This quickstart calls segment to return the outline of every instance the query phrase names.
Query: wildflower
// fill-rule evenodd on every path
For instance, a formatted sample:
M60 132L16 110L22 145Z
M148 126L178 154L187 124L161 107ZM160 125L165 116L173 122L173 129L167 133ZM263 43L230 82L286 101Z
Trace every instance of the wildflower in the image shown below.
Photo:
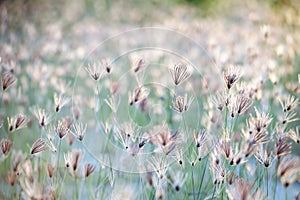
M55 112L59 112L63 106L64 106L69 102L69 98L68 98L62 94L57 95L55 92L54 96Z
M71 166L72 160L72 152L68 152L65 154L64 155L65 164L66 168L69 168Z
M231 145L230 143L232 142L223 140L219 142L217 148L219 151L219 153L223 154L223 156L227 159L229 159L232 155L233 154Z
M300 144L300 136L299 129L297 126L296 130L290 129L289 134L290 132L290 137L292 140L298 144Z
M170 144L178 142L180 139L180 131L175 131L172 135L171 131L169 131L167 126L165 125L161 126L163 127L155 127L154 129L156 133L157 134L153 134L153 132L150 132L150 140L153 144L157 144L164 147L170 145Z
M265 167L267 168L271 166L272 162L274 159L273 152L269 150L268 146L265 147L265 148L261 145L259 149L258 148L258 152L256 152L255 157L257 161Z
M251 99L243 95L239 95L236 100L236 111L238 115L239 115L245 112L252 104L252 103Z
M11 165L13 172L16 172L14 173L19 174L18 169L19 171L20 164L25 160L26 156L26 155L22 153L23 152L19 150L18 152L17 152L13 150L12 152L11 159Z
M221 155L218 151L216 147L211 154L212 160L214 164L219 165L221 160L223 159L221 159Z
M148 94L149 94L149 90L147 88L143 87L139 87L135 89L133 94L131 95L129 95L129 105L133 105L134 103L138 103L147 98Z
M245 147L243 149L243 153L245 157L246 158L247 158L253 155L257 149L257 144L256 144L253 142L248 142L244 145L241 146Z
M53 177L55 168L54 167L51 163L47 163L46 167L47 171L48 177L51 178Z
M9 171L7 174L7 181L9 185L13 186L15 183L16 179L16 175L13 171Z
M8 117L7 119L8 123L8 131L11 132L14 130L14 119L12 117Z
M281 181L284 186L287 187L291 185L297 178L300 171L300 165L299 158L295 156L290 155L283 158L278 167L277 174Z
M45 110L39 108L35 108L34 110L34 114L35 116L38 120L41 127L43 127L47 126L50 120L50 116L47 114L46 114Z
M297 121L300 119L296 117L297 115L297 113L293 111L290 112L285 112L283 117L279 117L279 119L283 125L285 125L292 122Z
M174 187L175 191L177 191L177 192L181 189L185 182L187 177L188 176L180 171L178 171L175 173L174 171L170 171L171 173L171 177L173 181L172 184Z
M299 103L299 99L293 96L290 95L285 99L284 103L281 99L280 102L283 112L289 112L293 110L295 108L296 108Z
M214 105L215 105L218 110L222 111L224 107L227 107L229 105L231 96L230 94L226 94L226 92L219 92L214 96L213 96L211 100Z
M81 111L79 107L80 106L73 106L72 109L72 113L73 117L75 120L79 120L79 119L81 115Z
M210 168L210 169L212 172L214 179L213 177L213 182L216 186L216 184L220 184L223 183L226 176L226 173L224 168L219 164L213 163L211 167Z
M290 142L288 142L288 137L289 136L285 135L280 136L280 135L276 137L275 148L275 150L277 158L279 158L291 152L291 150L292 146Z
M76 123L73 125L74 131L75 132L71 132L81 141L82 141L86 133L87 125L88 124L83 125L82 123Z
M178 95L180 96L176 96L173 102L173 104L172 108L176 111L180 113L187 111L189 106L190 106L193 100L193 98L187 99L187 95L183 96L185 97Z
M26 116L21 114L19 114L16 118L14 122L14 129L17 130L21 128L25 125L26 121Z
M63 120L60 120L58 123L56 130L56 132L61 139L70 132L70 128L67 126L66 125Z
M261 112L258 111L256 107L255 109L256 117L254 117L251 115L249 120L248 122L248 126L250 130L253 130L257 132L260 132L265 130L272 120L272 119L269 115L269 113Z
M6 90L16 82L16 78L9 72L4 72L2 75L2 88L4 92Z
M102 64L105 68L107 73L109 74L111 71L112 66L111 63L110 59L106 58L107 59L102 59L101 62Z
M190 73L186 70L188 69L186 64L180 63L178 63L174 65L174 67L173 71L170 71L175 85L179 85L187 79L190 75Z
M231 89L234 84L240 79L241 74L238 68L232 65L230 65L227 70L228 71L224 72L223 77L227 88L230 89Z
M236 179L233 184L232 184L226 189L229 199L234 200L245 200L258 199L262 199L262 193L258 188L253 194L254 183L251 183L242 179Z
M94 165L90 163L86 163L84 166L84 173L85 177L88 177L92 172L93 174L93 172L95 169L95 165Z
M33 144L31 148L30 152L32 155L40 152L44 152L43 151L48 149L48 145L47 147L45 140L42 138L40 138L36 140Z
M153 158L150 162L149 160L151 167L152 165L152 169L156 174L159 179L163 179L167 177L168 164L166 160L164 158L160 157L153 157Z
M76 171L83 156L83 152L81 150L73 149L72 151L67 153L67 154L64 155L65 163L65 165L68 169L70 166L72 170L75 171Z
M7 139L2 139L1 142L1 150L4 155L7 156L10 152L12 148L13 144L13 142Z
M140 71L146 67L147 65L146 61L145 60L143 57L137 57L133 60L132 67L134 72L136 73Z
M100 78L100 70L98 65L96 65L98 64L94 62L93 64L88 64L88 67L85 67L86 70L91 77L96 81Z
M205 129L201 129L199 130L197 136L194 132L194 140L197 148L198 148L202 147L207 140L206 138L207 136L207 131Z
M46 143L52 152L57 152L57 149L54 143L55 143L55 139L54 134L55 134L57 133L53 130L52 126L51 128L47 130L47 139Z

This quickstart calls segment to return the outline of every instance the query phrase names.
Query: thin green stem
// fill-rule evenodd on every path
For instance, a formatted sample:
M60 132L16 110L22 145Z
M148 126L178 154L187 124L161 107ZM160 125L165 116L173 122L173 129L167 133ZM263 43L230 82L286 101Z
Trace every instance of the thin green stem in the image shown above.
M268 174L268 170L269 169L265 168L266 178L266 186L267 196L267 200L268 198L268 177L269 179Z
M56 170L57 168L56 175L56 183L60 182L59 181L58 178L59 180L59 171L60 157L61 144L61 140L59 137L59 143L58 150L57 161Z
M64 175L62 180L60 184L58 195L57 197L59 197L56 199L60 199L61 194L63 186L62 188L62 186L65 180L67 172L67 170L64 170Z
M277 184L278 178L277 173L276 173L280 162L280 158L279 157L276 163L275 173L274 171L275 175L275 183L274 181L275 185L273 193L273 199L275 199L276 192L277 188Z
M217 184L216 186L216 183L213 191L212 198L213 200L215 193Z
M78 190L78 182L76 174L75 177L75 199L78 200L79 196L78 193L79 195Z
M204 178L205 173L206 171L208 160L208 158L206 158L205 166L202 174L201 180L198 191L197 198L198 199L199 199L202 186Z
M193 199L195 200L195 193L194 180L193 170L194 172L193 167L192 165L192 185L193 195Z

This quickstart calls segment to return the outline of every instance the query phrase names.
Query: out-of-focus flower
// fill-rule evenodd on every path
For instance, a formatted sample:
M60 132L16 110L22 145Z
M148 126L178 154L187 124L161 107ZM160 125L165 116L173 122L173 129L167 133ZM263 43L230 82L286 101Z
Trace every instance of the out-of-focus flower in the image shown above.
M187 79L190 75L189 71L188 73L188 68L186 64L180 63L178 63L174 65L174 69L170 71L175 85L179 85Z
M281 181L284 186L287 187L294 183L296 180L300 172L300 165L299 158L295 156L289 155L290 156L285 156L280 162L279 166L278 167L277 174Z
M55 111L58 112L68 103L70 99L65 96L66 95L60 94L59 95L56 93L55 92L54 97Z
M32 155L35 154L42 152L48 149L48 147L44 139L42 138L40 138L36 140L33 144L31 148L30 152Z
M98 81L101 75L99 64L98 64L94 62L93 64L88 64L87 68L86 66L85 68L89 75L96 81Z
M13 144L13 142L7 139L2 139L1 142L1 150L4 155L7 156L10 152L12 148Z
M71 132L78 138L78 140L82 141L83 140L86 133L87 125L86 123L85 125L81 123L76 123L73 125L74 131L75 132Z
M16 82L16 77L15 79L14 75L9 72L4 72L2 75L2 88L4 92L6 90Z
M91 172L92 174L95 169L95 165L94 165L90 163L86 163L84 166L84 176L86 177L90 176Z

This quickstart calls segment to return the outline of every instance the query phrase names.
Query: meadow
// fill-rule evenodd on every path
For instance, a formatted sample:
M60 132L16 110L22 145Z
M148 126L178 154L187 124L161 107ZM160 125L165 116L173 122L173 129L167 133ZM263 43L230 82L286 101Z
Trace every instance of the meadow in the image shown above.
M1 86L0 119L0 199L110 199L114 200L151 199L206 199L255 200L262 199L279 200L300 199L300 129L299 125L300 63L300 17L298 1L244 1L198 0L104 1L81 0L69 1L7 0L0 2L0 52Z

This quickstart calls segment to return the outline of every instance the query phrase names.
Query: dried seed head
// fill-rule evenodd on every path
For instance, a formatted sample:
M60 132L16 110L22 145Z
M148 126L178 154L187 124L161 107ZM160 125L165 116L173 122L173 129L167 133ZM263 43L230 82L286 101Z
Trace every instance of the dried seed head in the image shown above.
M16 82L16 78L9 72L4 72L2 75L2 88L4 92L6 90Z
M147 67L147 65L148 65L143 57L137 57L135 58L134 59L132 65L133 71L136 73Z
M14 122L14 127L16 130L21 128L25 125L26 121L26 116L21 114L19 114L16 118Z
M81 160L83 156L83 152L81 150L73 149L72 151L67 153L67 154L64 155L65 162L65 166L68 168L71 167L71 169L74 173L77 170Z
M297 107L299 103L299 99L297 97L289 95L284 101L280 100L280 102L283 112L289 112L291 111Z
M288 143L288 136L286 135L281 135L283 136L278 135L276 138L275 146L275 150L277 158L283 157L282 156L290 153L291 151L292 145L289 141Z
M281 161L278 167L277 174L281 181L284 186L287 187L294 183L296 180L300 172L300 163L299 158L295 156L289 155L290 156L285 156Z
M270 151L268 146L264 147L262 144L256 153L255 156L255 157L257 161L265 167L267 168L270 167L274 159L274 156L272 151Z
M66 134L67 136L67 133L71 130L69 129L66 127L65 127L63 122L61 121L59 121L56 129L56 132L59 137L59 138L63 138Z
M2 139L1 142L1 147L2 153L6 156L9 154L12 148L13 144L13 142L7 139Z
M68 103L70 99L65 96L66 95L61 94L57 95L55 92L54 96L55 112L59 112L62 108L63 107Z
M33 144L31 148L30 153L33 155L38 153L43 152L43 151L48 149L48 145L47 147L45 140L42 138L40 138L36 140Z
M93 172L95 169L95 165L94 165L90 163L86 163L84 166L84 173L85 177L88 177L92 172L93 174Z
M100 70L100 68L98 64L94 62L93 64L88 64L87 68L86 66L85 68L88 73L91 77L92 78L96 81L98 81L101 75Z
M33 112L34 112L35 117L38 119L39 123L40 126L42 127L46 127L50 121L50 115L46 114L45 110L44 110L40 108L34 108Z
M82 141L83 140L86 133L87 125L86 123L85 125L81 123L76 123L73 125L74 131L75 132L71 132L78 138L78 140Z
M135 89L133 94L131 96L129 93L129 105L130 105L136 104L142 101L147 98L147 95L148 97L150 91L148 91L150 90L144 87L139 87Z
M55 169L53 165L51 163L47 163L46 167L48 176L50 178L52 178L54 174Z
M225 71L223 77L227 88L230 89L231 89L236 82L240 79L241 74L238 68L232 65L230 65L227 69L227 71Z
M199 148L203 146L207 140L207 131L204 129L200 129L197 134L194 131L194 139L196 147Z
M107 73L109 74L111 72L112 64L110 60L111 59L105 58L107 59L103 59L102 58L101 63L105 68Z
M13 171L17 174L20 172L18 172L20 164L25 160L26 156L26 155L21 152L23 151L19 151L17 152L13 150L12 152L11 159L11 166Z
M173 104L172 108L176 111L180 113L187 111L193 100L193 98L190 98L188 101L187 94L184 96L179 96L181 95L176 96L174 100L173 99Z
M178 63L174 65L174 67L173 71L170 71L175 85L179 85L187 79L190 75L191 74L187 71L188 69L187 65L182 63Z
M7 174L7 181L10 186L13 186L15 184L16 176L15 172L11 171L10 170Z
M300 144L300 136L299 127L297 127L296 130L290 129L289 134L290 132L290 138L295 142L298 144Z

